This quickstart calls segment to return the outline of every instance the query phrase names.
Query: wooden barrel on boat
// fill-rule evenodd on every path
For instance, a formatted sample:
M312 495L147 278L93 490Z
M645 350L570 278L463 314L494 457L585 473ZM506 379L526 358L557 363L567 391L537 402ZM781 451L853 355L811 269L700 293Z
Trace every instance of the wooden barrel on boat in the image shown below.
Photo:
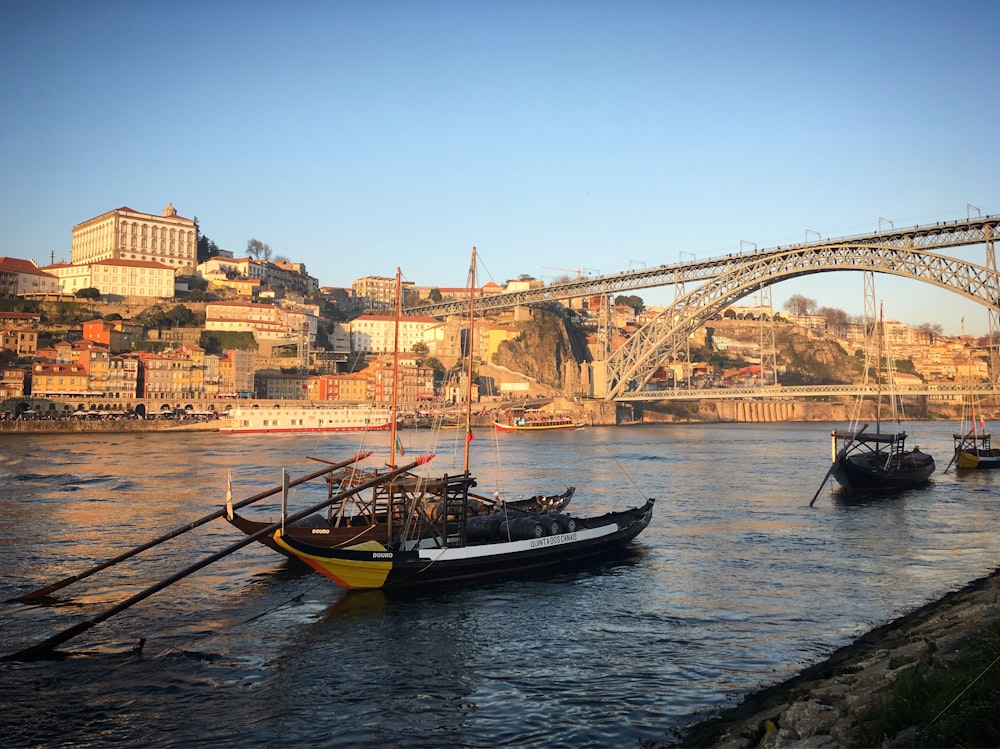
M501 535L500 532L503 521L502 517L498 515L487 515L485 516L473 516L468 518L466 522L466 531L468 541L473 543L482 542L490 542L500 540Z
M560 513L554 516L557 520L560 527L559 533L573 533L576 529L576 520L566 513Z
M546 528L539 518L525 517L518 518L509 518L501 524L499 533L502 540L523 540L536 538L540 538L546 535Z

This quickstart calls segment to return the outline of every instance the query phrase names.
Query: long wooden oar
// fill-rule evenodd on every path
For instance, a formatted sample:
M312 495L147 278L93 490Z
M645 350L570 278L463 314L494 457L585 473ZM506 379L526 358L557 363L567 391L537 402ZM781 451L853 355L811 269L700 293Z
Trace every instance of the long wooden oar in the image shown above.
M845 456L848 449L862 432L868 428L868 424L864 424L860 430L853 435L851 440L838 452L831 466L809 504L811 508L831 475L832 475L841 459Z
M242 540L196 563L189 566L134 595L122 602L37 644L23 649L15 653L0 657L0 661L14 661L35 660L49 656L54 648L176 582L281 528L283 522L292 523L316 512L337 499L349 496L388 481L405 472L430 461L435 455L422 455L409 464L396 468L335 496L252 533Z
M100 563L91 568L44 587L16 597L5 600L4 603L26 602L45 597L58 590L127 559L150 548L180 535L226 514L230 508L226 507L205 516ZM366 451L357 453L353 458L337 463L331 463L323 469L294 480L288 486L295 486L317 478L324 474L363 460L371 455L373 451ZM238 509L282 491L281 486L252 496L233 505L231 509Z
M954 449L952 457L949 462L944 471L946 475L955 461L959 452L960 447L966 443L966 439L968 435L965 435L963 430L962 442Z

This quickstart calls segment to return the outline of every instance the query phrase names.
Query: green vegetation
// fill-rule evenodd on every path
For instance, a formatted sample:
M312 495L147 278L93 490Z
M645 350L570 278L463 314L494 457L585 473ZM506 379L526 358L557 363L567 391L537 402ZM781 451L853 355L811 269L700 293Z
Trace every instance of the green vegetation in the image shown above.
M853 738L855 746L878 746L888 739L909 728L914 735L907 735L906 745L916 747L1000 747L1000 724L995 717L996 706L1000 703L1000 620L983 629L969 644L960 659L947 664L936 662L932 666L916 666L898 678L888 693L861 718L861 725Z
M642 298L636 295L619 295L614 300L614 304L617 306L629 306L637 313L643 310L645 305Z
M133 344L133 350L139 352L161 353L166 350L176 348L178 344L172 341L139 340Z
M203 331L200 337L199 344L209 355L219 355L229 350L256 351L258 347L252 333L248 331Z
M58 325L64 325L77 326L88 320L93 319L94 316L90 310L80 302L59 301L52 303L45 303L44 308L48 313L48 322Z
M18 298L0 298L0 311L13 312L39 313L43 310L40 302L36 300L29 300Z
M137 321L147 329L155 328L161 330L165 328L170 329L177 327L190 327L197 324L197 319L191 309L183 305L176 305L167 310L158 305L147 310L137 317Z

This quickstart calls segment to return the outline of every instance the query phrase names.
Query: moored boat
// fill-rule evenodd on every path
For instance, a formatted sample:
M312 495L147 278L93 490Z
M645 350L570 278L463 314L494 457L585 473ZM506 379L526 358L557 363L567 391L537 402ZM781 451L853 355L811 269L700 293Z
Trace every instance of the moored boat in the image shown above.
M515 408L504 411L498 419L493 420L493 427L499 431L546 431L576 429L584 427L585 423L565 414L556 414L534 409Z
M322 512L316 512L284 527L284 536L325 548L351 546L371 540L385 542L391 533L389 507L394 501L396 505L412 504L416 497L440 497L447 487L447 480L442 478L429 479L415 475L404 475L398 479L375 486L368 496L355 496L340 502L335 501ZM477 523L487 527L516 519L542 519L563 512L572 499L576 488L568 487L562 494L542 495L505 501L498 498L469 494ZM249 517L234 512L226 518L233 525L248 535L252 535L280 521L280 517L266 516ZM336 476L328 477L328 485L338 488L351 486L359 479L369 480L377 476L377 472L358 472L349 481L343 481ZM257 540L270 548L291 558L296 558L277 543L272 535L262 535Z
M360 405L315 405L286 407L278 406L258 408L237 407L229 411L228 422L219 427L219 432L248 433L385 431L390 429L392 422L392 414L389 408Z
M651 521L654 500L649 498L643 506L592 517L572 517L572 526L553 524L551 534L543 524L532 524L516 532L500 529L501 540L475 542L469 539L469 517L461 518L461 509L449 527L442 525L442 535L424 536L417 541L385 545L374 541L338 548L327 548L304 542L280 531L274 532L274 540L281 547L342 587L349 589L407 589L476 583L544 570L569 569L589 561L622 552Z
M876 419L875 432L868 432L868 423L856 430L854 418L851 430L832 430L831 437L832 464L809 505L814 503L827 479L832 475L845 492L891 493L927 486L936 467L933 457L916 446L911 450L906 447L906 431L882 432L882 371L884 330L884 318L880 311L878 322L870 327L877 351L866 353L865 372L865 384L871 368L874 372L876 390L875 397ZM892 359L886 356L886 382L893 419L898 424L902 419L902 405L895 393ZM866 291L874 305L873 282L866 277ZM863 400L863 396L858 402L858 411Z
M960 431L953 433L954 451L952 461L959 470L986 470L1000 468L1000 446L992 444L992 436L986 429L986 421L982 405L977 398L974 384L972 355L970 350L968 362L968 395L963 402ZM964 317L961 331L964 338Z
M1000 447L993 445L991 433L971 430L964 433L953 433L955 454L954 461L957 468L968 470L984 470L1000 468Z
M863 432L833 430L832 435L834 458L833 476L844 489L850 491L868 491L872 490L897 491L926 486L935 469L935 462L930 454L920 451L919 447L908 450L905 445L907 434L902 432L868 434Z

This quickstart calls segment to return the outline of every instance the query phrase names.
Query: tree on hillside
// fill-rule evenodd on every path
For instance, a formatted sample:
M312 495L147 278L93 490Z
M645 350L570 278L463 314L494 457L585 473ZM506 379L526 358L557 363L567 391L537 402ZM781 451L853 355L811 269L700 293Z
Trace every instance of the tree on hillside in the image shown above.
M446 369L442 362L435 357L429 357L423 361L423 365L430 368L434 371L433 377L435 384L439 384L444 380Z
M636 295L620 295L615 298L614 303L617 306L626 306L630 307L637 313L644 309L644 303L642 298Z
M100 300L102 295L98 288L91 287L85 287L87 288L82 288L76 291L75 296L81 299L87 299Z
M813 299L808 298L800 294L796 294L789 298L783 305L783 309L797 315L810 315L814 313L817 308L817 302Z
M260 241L255 238L251 238L247 243L247 256L254 259L269 261L272 256L272 251L269 245Z
M831 334L842 337L846 335L849 323L849 315L843 310L836 308L825 307L818 310L818 314L826 318L828 330Z
M200 228L197 216L194 221L196 227L197 243L197 263L201 264L211 257L219 254L219 247L211 240L202 234Z
M442 301L442 295L438 287L433 287L430 291L428 295L429 300L437 303Z

